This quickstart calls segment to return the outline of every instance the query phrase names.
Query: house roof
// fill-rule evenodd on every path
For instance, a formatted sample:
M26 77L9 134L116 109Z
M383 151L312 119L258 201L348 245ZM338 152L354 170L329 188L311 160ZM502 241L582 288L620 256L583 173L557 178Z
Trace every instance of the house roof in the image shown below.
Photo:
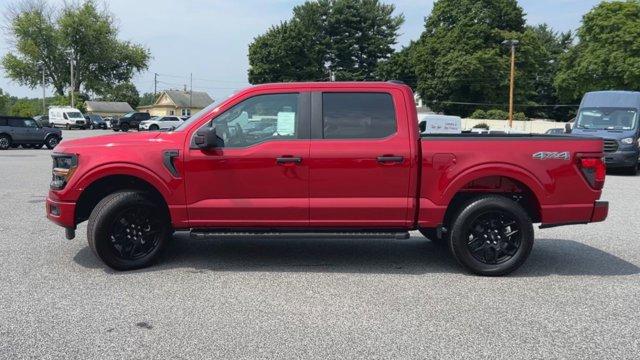
M96 101L85 101L85 107L88 112L116 113L127 113L135 110L126 102L118 102Z
M190 99L190 91L171 90L163 91L171 100L177 107L184 107L201 108L205 108L215 101L205 92L197 91L193 91Z

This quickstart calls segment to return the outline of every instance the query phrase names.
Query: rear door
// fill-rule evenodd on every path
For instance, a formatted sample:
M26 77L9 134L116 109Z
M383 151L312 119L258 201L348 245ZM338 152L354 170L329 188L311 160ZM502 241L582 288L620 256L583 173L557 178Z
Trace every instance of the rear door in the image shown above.
M28 132L25 123L23 119L13 118L9 118L8 121L9 128L9 132L14 142L19 143L23 143L28 141Z
M321 228L387 228L406 227L410 222L408 209L412 200L410 190L411 162L411 147L407 119L399 118L396 109L404 109L406 105L402 92L394 89L367 89L367 92L317 92L312 95L312 138L310 148L310 226Z

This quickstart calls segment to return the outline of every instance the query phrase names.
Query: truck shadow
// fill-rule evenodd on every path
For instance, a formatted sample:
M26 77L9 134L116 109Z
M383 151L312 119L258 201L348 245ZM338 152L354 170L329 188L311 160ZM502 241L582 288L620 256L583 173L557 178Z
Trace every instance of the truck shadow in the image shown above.
M190 273L234 271L281 272L371 273L400 274L415 275L433 273L456 273L465 274L446 249L418 236L414 236L407 240L355 239L286 239L273 237L257 238L242 237L206 240L192 240L186 235L179 234L170 244L157 264L149 268L131 272L115 272L107 268L85 247L74 256L75 263L90 268L103 268L107 272L124 275L140 272L186 269ZM640 273L639 267L605 251L572 240L538 239L528 261L510 277L537 277L553 275L578 276L620 276Z

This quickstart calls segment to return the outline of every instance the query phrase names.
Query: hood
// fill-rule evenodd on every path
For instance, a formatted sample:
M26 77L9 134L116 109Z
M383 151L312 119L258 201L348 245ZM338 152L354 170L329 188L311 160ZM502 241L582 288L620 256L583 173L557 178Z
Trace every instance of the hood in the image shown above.
M588 136L599 137L605 139L610 139L619 140L630 137L635 138L638 130L607 130L587 129L583 129L573 128L571 134L571 135L580 136Z
M142 132L138 133L117 133L113 134L69 140L64 140L56 147L56 151L60 152L64 152L68 149L73 150L85 148L124 146L145 146L152 142L162 141L161 139L156 141L156 139L159 135L159 133L151 132Z

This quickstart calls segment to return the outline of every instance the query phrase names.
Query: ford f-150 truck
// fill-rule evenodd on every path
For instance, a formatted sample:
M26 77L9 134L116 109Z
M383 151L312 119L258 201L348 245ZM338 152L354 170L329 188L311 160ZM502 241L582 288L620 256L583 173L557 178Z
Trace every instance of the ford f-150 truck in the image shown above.
M223 103L205 108L173 131L112 135L64 141L53 152L53 174L46 205L47 218L66 228L67 238L74 238L76 225L88 219L87 236L91 250L107 265L120 271L151 265L176 230L188 230L194 238L225 236L231 234L257 235L379 237L407 238L410 230L419 230L432 241L448 246L455 258L469 271L483 275L502 275L517 269L529 255L534 241L533 222L543 227L604 221L609 203L599 201L605 178L602 139L594 138L512 134L420 134L413 94L408 86L395 82L272 83L251 87L232 96Z

